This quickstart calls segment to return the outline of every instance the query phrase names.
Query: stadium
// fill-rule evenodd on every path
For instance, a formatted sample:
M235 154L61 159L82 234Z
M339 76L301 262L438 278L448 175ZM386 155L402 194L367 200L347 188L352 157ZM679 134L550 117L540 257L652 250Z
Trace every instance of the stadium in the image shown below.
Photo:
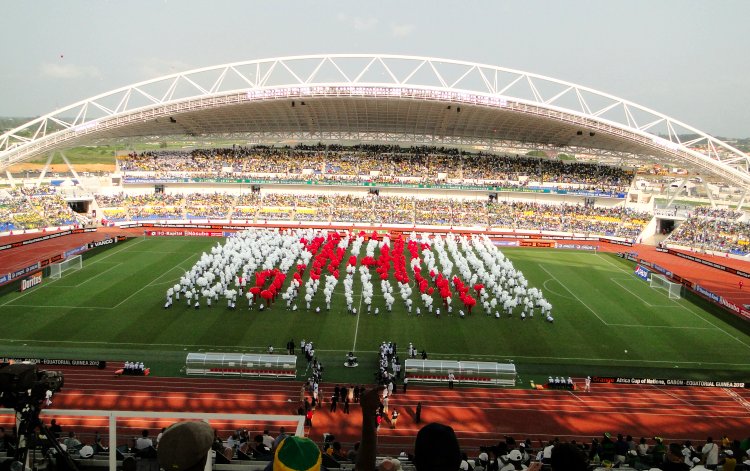
M482 452L506 466L514 449L533 462L551 439L584 444L592 467L619 460L641 470L662 464L668 443L704 443L707 436L739 438L720 445L723 452L745 453L750 422L750 312L747 214L742 210L750 183L749 156L726 142L647 107L571 82L485 64L418 56L345 54L286 57L239 62L176 73L116 89L56 110L0 135L0 167L7 177L0 193L0 283L6 361L30 359L42 369L63 371L66 383L42 412L78 430L81 444L100 444L96 458L75 456L76 466L116 469L131 455L132 437L146 427L154 434L177 419L207 419L224 440L213 457L214 469L263 469L272 458L232 434L243 429L252 437L283 426L322 445L330 434L348 451L360 438L360 404L353 398L351 416L340 411L355 385L393 384L378 432L378 457L403 455L404 467L413 467L414 440L423 423L440 422L454 427L462 451L477 465ZM609 456L590 440L608 432L646 438L646 449ZM83 171L67 157L83 148L115 152L115 171ZM356 460L342 455L324 465L351 469ZM24 163L42 158L40 170L19 170ZM13 416L6 410L3 426L12 428Z

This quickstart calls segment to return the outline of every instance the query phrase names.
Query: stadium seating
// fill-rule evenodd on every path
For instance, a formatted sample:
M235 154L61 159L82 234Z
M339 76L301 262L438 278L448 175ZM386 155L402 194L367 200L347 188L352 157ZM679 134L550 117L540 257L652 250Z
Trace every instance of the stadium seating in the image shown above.
M450 183L470 187L483 187L495 185L522 190L531 182L549 187L625 193L634 176L632 172L616 167L519 156L460 152L456 150L431 147L410 147L363 145L348 147L300 146L292 148L246 147L238 146L225 149L198 149L190 151L154 151L120 157L119 164L126 181L152 178L195 178L216 181L226 178L255 176L269 182L280 180L325 183L358 182L438 184Z
M77 224L77 220L75 214L67 205L63 198L56 194L54 189L48 185L28 188L17 188L0 192L0 231L22 229L36 229L45 227Z
M634 239L638 238L653 216L627 208L556 203L552 200L541 199L535 202L509 196L497 201L485 201L486 193L470 198L466 189L497 185L506 190L524 191L531 184L564 192L586 191L624 194L633 179L634 174L621 168L532 157L473 153L434 147L404 147L375 145L341 146L299 146L293 147L236 147L223 149L167 150L122 156L119 163L125 177L126 192L95 195L100 217L109 222L181 219L229 219L261 223L265 221L380 223L401 225L471 227L580 233ZM746 223L740 211L699 207L667 238L666 243L706 250L745 255L750 251L750 223ZM0 191L0 232L76 224L77 217L51 185ZM204 188L182 194L172 192L141 194L127 188L127 180L131 178L165 178L207 179ZM282 193L280 189L238 194L237 188L222 187L221 191L205 191L225 178L257 178L269 182L312 182L307 192L294 194ZM414 192L367 194L364 188L357 194L338 194L318 190L318 185L390 183L413 185ZM448 199L419 191L419 185L453 185L457 192Z
M746 255L750 250L750 223L742 221L742 213L738 211L705 207L699 207L694 210L689 218L675 229L665 243L673 244L706 250L731 253L739 255Z
M472 467L486 465L480 461L488 459L498 459L501 468L509 462L511 450L518 450L524 465L540 461L544 464L541 469L549 469L549 462L542 459L543 450L550 446L572 446L579 449L590 469L608 468L620 461L622 468L641 469L664 468L664 463L668 460L675 462L701 457L704 444L681 440L669 442L658 437L634 439L631 435L623 433L616 437L605 432L600 436L583 442L556 439L547 441L527 439L522 440L509 436L497 437L495 442L489 441L488 445L474 448L465 448L461 450ZM222 445L233 454L230 459L217 452L211 463L213 471L252 471L265 469L269 463L268 459L253 457L249 450L241 451L227 439ZM720 466L730 453L736 458L740 469L744 469L741 463L749 459L746 448L750 439L742 441L726 439L717 443ZM93 456L82 458L77 451L69 453L79 470L102 471L109 469L108 451L100 448ZM413 449L400 447L392 449L387 445L378 448L376 463L395 458L399 460L402 470L414 470ZM353 469L355 463L348 459L335 460L325 452L332 444L325 440L320 445L327 469ZM125 459L142 461L128 445L117 446L117 468L121 469ZM45 462L41 447L33 452L36 462ZM0 450L0 463L12 458L6 450ZM93 438L81 433L81 442L93 444ZM350 443L340 443L343 454L354 446ZM139 463L138 469L145 469L146 463Z
M649 214L621 208L586 207L582 205L562 205L516 202L488 203L484 201L454 199L364 195L360 196L309 194L296 195L277 193L235 195L215 193L192 193L186 196L168 194L132 195L121 194L97 198L105 218L112 220L187 219L236 219L256 221L299 221L376 223L417 225L471 226L586 233L629 238L637 237L651 218Z

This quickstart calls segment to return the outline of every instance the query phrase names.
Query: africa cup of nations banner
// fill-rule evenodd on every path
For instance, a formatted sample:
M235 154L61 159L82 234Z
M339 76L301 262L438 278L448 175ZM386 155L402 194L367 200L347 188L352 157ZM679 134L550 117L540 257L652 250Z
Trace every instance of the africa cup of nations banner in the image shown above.
M106 361L93 359L84 360L80 359L61 359L43 358L21 357L0 357L0 366L2 366L13 363L29 363L39 365L43 365L52 367L57 366L76 366L95 367L101 369L106 368Z
M650 385L665 386L683 386L706 387L737 388L746 388L750 387L750 383L743 382L723 381L690 380L680 379L653 378L617 377L613 377L595 376L591 378L593 383L624 384Z

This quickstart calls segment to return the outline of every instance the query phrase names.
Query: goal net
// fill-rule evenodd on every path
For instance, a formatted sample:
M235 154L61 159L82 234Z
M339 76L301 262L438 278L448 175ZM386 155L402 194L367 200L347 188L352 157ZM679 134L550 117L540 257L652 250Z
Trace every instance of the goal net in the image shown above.
M71 270L80 270L82 267L82 258L80 254L58 263L52 264L49 267L50 272L49 275L50 278L55 279L61 278L64 272Z
M656 289L662 289L668 292L669 299L678 299L681 297L681 293L682 285L679 283L675 283L670 281L663 275L652 273L650 279L650 287Z

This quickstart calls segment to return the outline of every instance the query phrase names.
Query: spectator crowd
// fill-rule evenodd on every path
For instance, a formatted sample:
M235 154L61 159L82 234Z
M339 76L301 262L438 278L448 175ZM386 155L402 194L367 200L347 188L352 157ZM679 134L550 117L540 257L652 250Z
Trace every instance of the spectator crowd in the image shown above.
M348 467L363 471L388 470L447 471L500 471L523 470L577 471L610 469L614 468L670 471L707 470L750 471L750 436L732 439L726 436L715 439L710 436L699 442L688 440L667 440L658 436L635 438L631 435L606 432L587 441L554 439L546 440L522 439L507 435L496 441L480 447L462 447L452 426L434 422L421 426L417 416L411 418L419 427L412 445L391 453L388 448L379 446L376 438L381 427L371 416L380 413L389 394L379 394L383 387L367 390L362 386L336 386L331 397L330 415L336 415L338 402L362 411L361 441L352 444L340 442L331 433L324 433L320 444L308 438L296 437L283 427L273 431L268 427L251 430L244 428L229 431L213 429L205 422L180 422L159 430L144 429L128 443L117 446L123 469L145 469L151 461L158 461L163 469L184 469L188 471L203 469L208 451L214 450L216 463L247 464L251 461L267 463L267 469L334 469ZM53 420L47 425L50 438L58 443L62 451L73 458L87 460L96 455L106 457L111 444L107 444L98 433L77 433ZM0 428L0 453L12 454L18 438L14 428ZM314 416L315 407L301 408L299 412ZM395 428L399 414L394 411L390 428ZM280 451L292 440L293 451ZM306 427L314 428L312 418Z
M621 207L602 207L573 204L562 205L513 201L491 202L474 199L455 199L376 195L372 194L352 195L268 193L247 193L240 195L213 193L128 195L96 196L105 218L110 220L171 219L230 219L255 221L296 221L373 223L418 225L472 226L598 234L632 239L637 237L651 218L650 214Z
M665 242L700 249L744 255L750 252L750 223L742 220L743 213L735 210L713 208L707 206L695 208L688 219L678 226Z
M28 187L0 190L0 231L5 231L25 229L36 229L45 227L69 225L78 223L75 214L62 197L55 193L54 188L49 186L37 186L35 187Z
M626 192L634 176L633 172L619 167L522 156L497 155L480 152L474 153L435 147L406 147L377 145L337 146L309 146L299 145L295 147L237 147L218 149L170 150L133 153L119 158L119 167L124 173L126 181L130 178L201 178L213 180L254 177L269 181L278 180L314 181L324 183L365 183L451 184L480 187L490 185L523 189L531 183L553 188L579 189L622 193Z

